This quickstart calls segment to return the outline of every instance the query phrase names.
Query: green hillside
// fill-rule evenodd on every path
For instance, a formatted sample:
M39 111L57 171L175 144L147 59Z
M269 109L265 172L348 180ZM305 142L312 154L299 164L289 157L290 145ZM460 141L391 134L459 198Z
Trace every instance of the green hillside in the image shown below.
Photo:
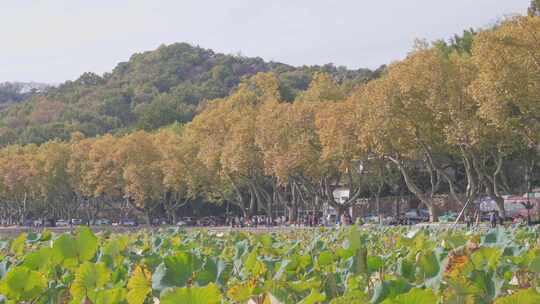
M226 96L235 88L243 77L248 77L260 72L272 71L279 75L282 84L280 90L284 99L293 100L297 92L307 88L313 74L318 71L324 71L333 77L337 82L350 87L373 78L378 73L367 69L351 70L331 65L295 67L281 63L267 62L260 58L253 58L215 53L211 50L192 46L185 43L178 43L167 46L164 45L153 51L135 54L126 62L119 63L112 71L101 76L93 73L85 73L74 81L68 81L55 88L50 89L45 93L35 94L28 99L5 107L0 114L0 145L15 143L41 143L54 138L66 139L73 131L79 131L89 136L111 132L123 132L135 129L151 130L175 122L185 122L191 120L198 108L202 101Z

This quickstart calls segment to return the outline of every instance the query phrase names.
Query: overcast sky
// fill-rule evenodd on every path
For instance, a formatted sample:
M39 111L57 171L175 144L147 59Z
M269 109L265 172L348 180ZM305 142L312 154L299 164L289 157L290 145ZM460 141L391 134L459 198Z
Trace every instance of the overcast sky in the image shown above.
M101 74L111 70L119 62L128 60L133 53L157 48L161 43L186 42L226 53L240 53L246 56L257 56L294 65L334 63L352 68L367 67L372 68L404 57L410 49L415 38L435 39L446 38L467 28L485 27L505 16L525 12L530 0L358 0L212 0L19 0L1 0L0 8L0 81L34 81L56 83L76 78L86 70Z

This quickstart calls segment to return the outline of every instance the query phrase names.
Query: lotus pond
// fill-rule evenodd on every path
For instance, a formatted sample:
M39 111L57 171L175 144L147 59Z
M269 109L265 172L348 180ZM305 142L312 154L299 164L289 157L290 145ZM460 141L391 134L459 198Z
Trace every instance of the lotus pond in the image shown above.
M354 226L342 229L310 229L260 234L235 231L227 232L169 230L136 232L128 234L94 233L88 228L83 227L74 232L55 235L47 231L21 234L17 238L0 241L0 303L125 303L132 304L155 303L183 303L202 304L225 303L334 303L408 303L412 304L453 303L540 303L540 246L537 228L497 229L486 232L424 228L365 228Z

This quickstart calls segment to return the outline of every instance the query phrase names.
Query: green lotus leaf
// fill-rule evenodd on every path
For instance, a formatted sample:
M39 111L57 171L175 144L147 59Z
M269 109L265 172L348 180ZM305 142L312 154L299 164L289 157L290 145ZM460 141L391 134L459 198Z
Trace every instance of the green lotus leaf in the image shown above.
M115 288L111 289L101 290L97 292L96 293L91 300L94 304L112 304L123 303L123 302L126 298L126 290L123 288Z
M18 237L12 240L10 246L10 252L15 255L20 256L24 254L25 248L26 243L27 235L26 233L21 233Z
M492 247L482 247L474 252L471 256L471 260L476 269L482 269L485 267L492 269L495 269L499 263L502 255L502 251L500 249Z
M312 279L310 280L302 281L298 281L288 282L289 287L293 290L298 293L311 289L316 289L320 288L321 284L321 281L316 279Z
M110 271L106 267L104 263L95 263L85 262L80 265L75 274L75 278L70 289L71 294L74 299L82 300L86 298L92 299L96 297L96 293L99 289L103 289L110 279Z
M131 275L127 285L128 291L126 299L129 304L143 304L146 298L151 291L151 274L144 268L140 266L137 266Z
M267 269L265 265L262 261L259 260L259 256L257 251L253 250L253 251L249 253L244 263L243 271L245 277L252 276L257 277L262 275L262 274L266 273Z
M324 251L319 254L318 261L319 266L324 267L330 265L334 262L334 258L333 254L329 251Z
M200 286L203 286L213 282L214 283L216 283L220 274L220 270L218 267L218 265L214 259L208 258L203 264L200 271L197 273L195 279Z
M437 257L433 251L428 251L430 252L423 253L420 258L417 264L419 275L423 278L432 278L438 275L441 270L441 266L439 261Z
M30 269L34 270L38 270L50 267L50 265L54 262L52 258L53 254L52 248L48 247L43 247L38 250L27 254L24 257L22 265Z
M18 266L10 269L0 284L0 293L6 296L9 300L24 301L30 301L35 299L47 289L47 280L44 275L39 272L35 271L23 266Z
M255 295L256 291L256 286L253 281L248 281L248 282L241 284L237 284L231 287L227 292L227 297L237 302L242 303L248 301L251 297Z
M63 261L67 266L75 266L81 262L90 260L94 257L98 247L98 242L97 238L88 227L80 227L77 231L75 238L67 234L64 234L54 241L53 245L54 255L59 262Z
M367 295L363 292L358 290L354 290L343 294L345 295L336 298L331 301L330 300L330 304L364 304L369 303L369 299Z
M382 302L382 304L434 304L438 303L438 299L431 289L426 289L412 288L409 292L399 295L392 299L388 299Z
M402 259L399 261L398 268L399 274L404 278L410 281L414 281L415 277L415 267L413 263L406 259Z
M489 232L482 237L482 241L481 244L487 246L502 246L509 241L505 232L505 229L499 227L489 231Z
M478 270L474 270L471 274L470 279L475 287L482 292L481 295L484 300L488 302L494 299L498 294L499 290L498 285L495 279L496 274L491 271Z
M168 290L163 293L160 298L160 304L180 304L178 303L187 304L217 304L221 303L222 299L221 293L215 284L211 283L204 287L190 287L176 288Z
M516 292L511 295L499 298L495 300L494 304L529 304L540 303L540 293L536 292L533 288L529 289L520 290Z
M98 246L98 242L97 238L89 228L83 226L78 228L76 238L75 238L78 257L80 261L87 261L91 260L94 256L97 250Z
M372 273L380 270L384 265L384 260L379 256L367 256L367 269L369 273Z
M191 253L184 252L180 252L172 256L165 257L162 263L157 268L153 274L152 279L152 287L154 290L161 291L168 287L181 287L185 286L194 273L199 271L201 266L201 261L196 256Z
M323 303L326 299L326 295L323 293L321 293L315 289L312 289L309 295L300 301L299 304L312 304Z
M385 281L378 284L375 288L373 296L371 302L376 304L382 302L387 299L393 299L399 295L407 292L413 287L408 282L403 279L397 279L395 280Z

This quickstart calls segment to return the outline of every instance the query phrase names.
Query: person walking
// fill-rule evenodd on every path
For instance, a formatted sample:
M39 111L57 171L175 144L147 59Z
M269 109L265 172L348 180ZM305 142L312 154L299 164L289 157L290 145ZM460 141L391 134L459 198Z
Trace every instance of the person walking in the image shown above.
M492 228L496 228L497 227L498 217L498 213L497 211L493 211L490 216L490 220L491 226Z
M471 212L467 212L465 216L466 218L466 222L467 228L471 228L473 224L473 217Z
M343 213L341 216L341 224L342 226L346 226L347 224L347 219L345 214Z

